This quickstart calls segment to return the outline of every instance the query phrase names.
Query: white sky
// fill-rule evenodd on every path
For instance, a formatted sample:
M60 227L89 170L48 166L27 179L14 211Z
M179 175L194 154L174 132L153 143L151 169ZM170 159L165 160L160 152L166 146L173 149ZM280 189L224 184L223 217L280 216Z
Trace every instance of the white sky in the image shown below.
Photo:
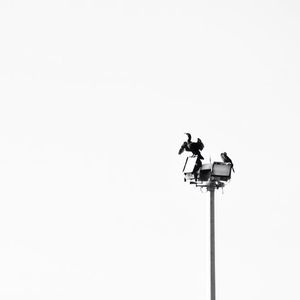
M184 183L181 171L186 157L177 155L186 131L192 132L193 138L201 137L205 145L203 153L206 159L219 160L219 154L225 150L235 163L236 172L225 190L216 193L216 233L217 299L224 300L300 299L299 280L300 259L298 176L299 172L299 152L300 6L299 1L132 1L9 1L1 0L0 5L0 261L0 299L53 299L154 300L209 299L209 195Z

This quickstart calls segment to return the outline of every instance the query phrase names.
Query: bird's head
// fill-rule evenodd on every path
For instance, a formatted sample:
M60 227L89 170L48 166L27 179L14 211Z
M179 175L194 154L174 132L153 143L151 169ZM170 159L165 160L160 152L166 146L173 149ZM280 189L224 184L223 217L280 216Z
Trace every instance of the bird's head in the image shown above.
M191 140L191 134L189 133L184 133L188 136L188 140Z

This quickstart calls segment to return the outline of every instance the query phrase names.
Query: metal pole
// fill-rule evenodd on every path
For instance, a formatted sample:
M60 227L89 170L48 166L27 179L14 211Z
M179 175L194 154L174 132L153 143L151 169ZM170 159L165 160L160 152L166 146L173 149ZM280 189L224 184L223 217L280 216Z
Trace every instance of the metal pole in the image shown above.
M215 226L214 207L214 196L215 188L212 184L209 189L210 193L210 253L211 273L211 300L215 300L216 299L215 294L215 246Z

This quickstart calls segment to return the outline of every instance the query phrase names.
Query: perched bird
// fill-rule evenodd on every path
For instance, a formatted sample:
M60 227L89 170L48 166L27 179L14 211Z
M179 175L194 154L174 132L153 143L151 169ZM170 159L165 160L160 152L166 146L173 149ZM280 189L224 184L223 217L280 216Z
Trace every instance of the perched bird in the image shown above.
M187 141L184 142L180 148L178 154L182 154L184 150L190 152L194 155L200 156L200 159L204 159L202 156L200 151L203 150L204 146L204 145L201 140L198 137L197 142L192 142L191 139L191 134L189 133L185 133L188 137Z
M233 172L235 172L233 165L233 162L232 161L228 156L226 152L222 152L224 153L221 153L221 158L222 158L224 163L229 163L232 165L231 169L232 167Z
M197 142L192 142L191 139L191 134L189 133L184 133L186 134L188 138L187 141L184 142L180 148L178 154L182 154L185 151L192 152L193 156L197 156L197 157L194 168L192 173L194 174L195 181L197 181L198 174L200 167L201 169L202 164L201 160L203 160L204 159L200 151L203 150L204 146L204 145L201 140L198 137Z

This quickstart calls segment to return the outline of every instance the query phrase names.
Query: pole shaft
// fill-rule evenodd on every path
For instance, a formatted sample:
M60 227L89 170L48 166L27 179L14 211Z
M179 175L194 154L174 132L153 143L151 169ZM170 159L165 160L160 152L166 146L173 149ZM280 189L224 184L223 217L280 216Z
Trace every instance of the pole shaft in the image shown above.
M215 220L214 201L214 196L215 188L211 186L210 191L210 263L211 271L210 269L211 281L211 300L215 300L216 299L215 286Z

